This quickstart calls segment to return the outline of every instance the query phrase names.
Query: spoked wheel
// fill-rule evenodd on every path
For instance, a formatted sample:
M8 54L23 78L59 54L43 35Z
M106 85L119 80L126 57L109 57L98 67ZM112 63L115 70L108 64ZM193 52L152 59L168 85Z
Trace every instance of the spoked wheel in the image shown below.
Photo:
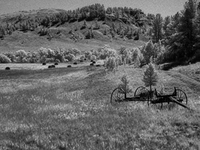
M175 96L178 102L180 102L187 105L188 101L186 93L180 89L176 89L176 96Z
M145 102L145 100L149 100L149 92L145 87L141 86L137 88L134 93L134 97L138 97L140 100L144 100Z
M115 88L117 89L114 89L111 95L111 99L110 100L111 104L118 102L122 102L125 98L125 94L123 92L120 88Z

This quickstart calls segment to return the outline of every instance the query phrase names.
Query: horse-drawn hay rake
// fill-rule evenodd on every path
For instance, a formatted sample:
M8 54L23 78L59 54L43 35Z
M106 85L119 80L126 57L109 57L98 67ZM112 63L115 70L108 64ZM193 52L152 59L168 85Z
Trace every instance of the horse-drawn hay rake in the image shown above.
M166 93L164 94L158 93L156 89L154 91L150 91L146 88L142 86L140 86L135 90L134 95L133 97L127 97L127 93L121 88L119 87L113 90L112 94L111 95L111 99L110 99L112 104L115 103L125 102L130 101L135 101L147 102L149 107L149 104L161 104L161 107L162 109L163 103L175 103L185 108L190 109L187 105L188 101L188 99L186 93L182 90L178 88L174 87L174 89L173 93L167 94Z

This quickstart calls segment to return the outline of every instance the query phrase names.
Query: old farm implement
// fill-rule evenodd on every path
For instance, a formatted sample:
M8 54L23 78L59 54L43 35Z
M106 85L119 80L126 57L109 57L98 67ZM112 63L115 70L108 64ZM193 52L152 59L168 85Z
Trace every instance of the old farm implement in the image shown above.
M149 104L158 104L160 103L162 108L163 103L175 103L185 108L189 109L188 105L187 107L188 99L186 93L182 90L178 88L174 87L174 91L173 92L169 94L165 93L158 93L156 89L154 91L150 91L146 88L142 86L140 86L135 90L134 95L133 97L127 97L127 94L123 89L118 87L119 88L114 89L111 95L111 99L110 99L112 104L115 103L126 102L131 101L135 101L147 102L149 106Z

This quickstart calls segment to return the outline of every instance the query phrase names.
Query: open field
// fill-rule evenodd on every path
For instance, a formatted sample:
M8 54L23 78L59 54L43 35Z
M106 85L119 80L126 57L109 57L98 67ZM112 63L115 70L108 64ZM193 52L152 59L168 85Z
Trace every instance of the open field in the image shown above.
M111 149L136 149L153 150L157 149L168 150L177 150L192 149L196 150L200 148L200 82L185 73L181 72L179 67L166 72L162 71L158 71L159 78L158 89L164 84L166 92L171 92L174 86L178 87L186 91L189 101L188 105L193 111L187 110L178 106L169 111L167 107L161 110L159 106L152 106L148 107L146 103L138 102L129 102L123 103L113 106L110 103L110 94L120 81L120 79L124 74L128 75L133 91L139 86L143 85L142 78L144 68L137 69L130 66L120 66L116 73L106 73L102 67L81 66L70 68L63 67L52 69L44 69L38 68L33 64L19 67L14 70L0 70L0 149L6 149L19 150L23 149L40 150L59 150L78 149L82 150ZM186 73L188 68L184 68Z

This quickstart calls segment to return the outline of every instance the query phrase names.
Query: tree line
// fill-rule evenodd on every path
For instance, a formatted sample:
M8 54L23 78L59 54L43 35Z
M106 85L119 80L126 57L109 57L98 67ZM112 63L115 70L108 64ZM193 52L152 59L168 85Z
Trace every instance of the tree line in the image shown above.
M175 62L186 63L200 61L200 8L200 4L199 2L198 4L196 0L189 0L185 3L183 11L178 12L172 16L168 16L163 19L160 14L157 14L156 17L153 22L153 26L152 37L154 42L158 42L160 39L165 46L165 51L163 55L162 62Z

